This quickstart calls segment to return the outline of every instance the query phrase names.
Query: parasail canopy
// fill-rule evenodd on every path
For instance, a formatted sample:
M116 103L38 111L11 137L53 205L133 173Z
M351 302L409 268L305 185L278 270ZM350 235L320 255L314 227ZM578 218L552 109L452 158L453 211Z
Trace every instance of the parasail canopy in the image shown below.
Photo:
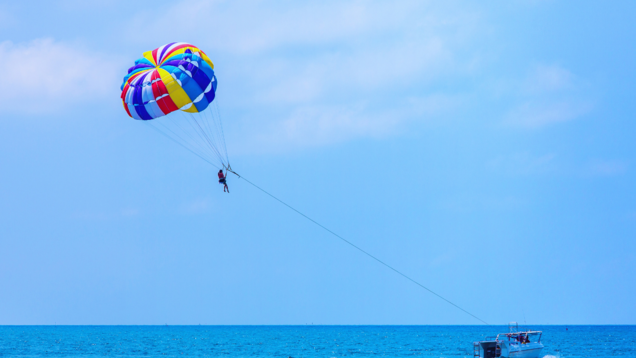
M130 117L150 123L159 131L206 160L215 162L225 168L229 168L229 160L218 106L215 106L216 111L208 110L216 96L217 82L212 61L202 50L191 44L180 42L174 42L144 53L142 58L138 59L125 76L121 88L121 98L125 109Z

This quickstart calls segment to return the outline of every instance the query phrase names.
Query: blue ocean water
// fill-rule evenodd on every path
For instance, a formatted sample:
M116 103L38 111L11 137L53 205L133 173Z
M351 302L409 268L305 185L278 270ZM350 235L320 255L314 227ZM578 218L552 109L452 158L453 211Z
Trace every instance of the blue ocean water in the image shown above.
M347 357L400 357L411 356L434 357L472 357L472 342L507 331L505 326L310 326L0 326L0 356L13 357L94 357L98 356L121 357L148 357L152 356L173 357ZM636 357L636 326L533 326L529 328L543 331L544 354L565 357Z

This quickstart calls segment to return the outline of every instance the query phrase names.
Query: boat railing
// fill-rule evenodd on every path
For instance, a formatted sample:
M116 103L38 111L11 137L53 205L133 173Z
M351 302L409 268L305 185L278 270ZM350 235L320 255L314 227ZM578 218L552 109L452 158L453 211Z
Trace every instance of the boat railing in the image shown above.
M537 342L541 343L540 342L542 334L542 331L533 331L529 330L527 331L523 331L511 333L506 333L498 334L495 340L499 342L502 341L506 340L510 342L512 344L517 344L517 341L511 339L514 338L512 337L517 338L520 336L524 336L529 339L532 336L538 336Z

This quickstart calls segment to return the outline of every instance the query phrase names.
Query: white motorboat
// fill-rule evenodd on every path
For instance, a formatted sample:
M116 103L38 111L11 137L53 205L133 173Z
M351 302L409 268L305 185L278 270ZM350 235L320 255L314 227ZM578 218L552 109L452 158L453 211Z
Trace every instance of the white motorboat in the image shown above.
M540 358L544 347L541 341L542 331L519 330L518 325L515 321L509 324L509 332L499 334L495 337L486 337L485 341L474 342L474 357L481 358L536 358Z

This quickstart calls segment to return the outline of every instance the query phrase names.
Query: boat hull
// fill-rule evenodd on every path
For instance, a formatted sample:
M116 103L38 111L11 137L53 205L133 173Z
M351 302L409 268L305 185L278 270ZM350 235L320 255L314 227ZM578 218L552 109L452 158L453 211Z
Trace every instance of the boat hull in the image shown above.
M520 347L511 347L506 357L513 358L540 358L543 350L543 344L527 344ZM501 357L504 357L503 353Z

